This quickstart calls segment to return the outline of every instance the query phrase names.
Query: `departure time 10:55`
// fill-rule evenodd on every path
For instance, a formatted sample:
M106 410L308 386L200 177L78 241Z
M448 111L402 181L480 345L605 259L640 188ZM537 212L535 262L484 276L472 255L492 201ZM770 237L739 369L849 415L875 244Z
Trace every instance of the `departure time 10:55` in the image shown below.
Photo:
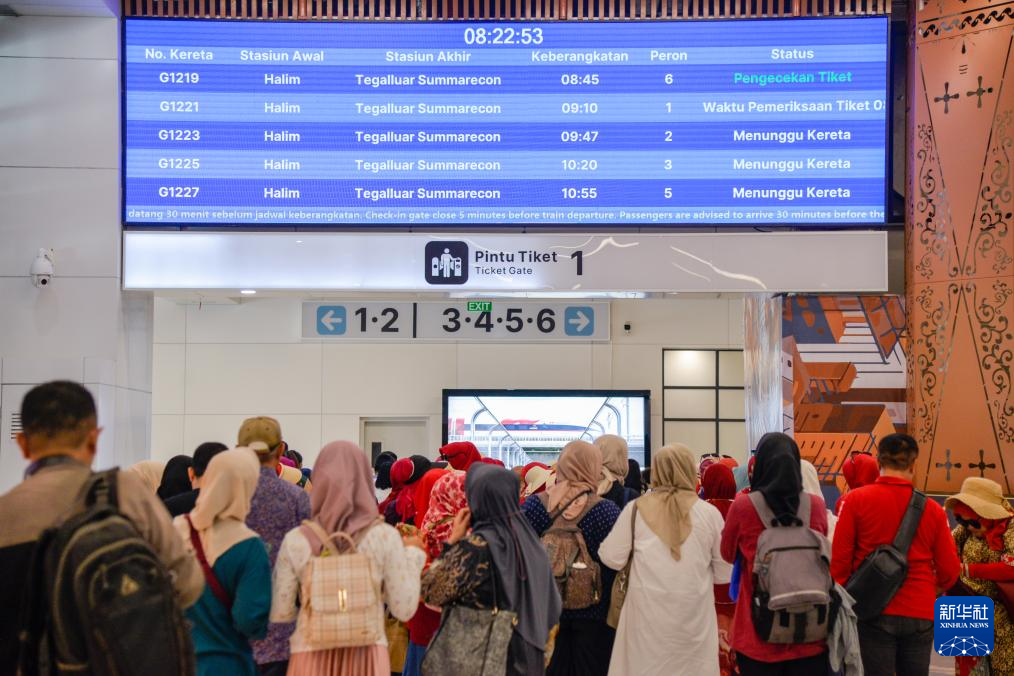
M539 45L544 42L543 28L537 27L516 29L512 27L496 27L487 29L483 27L469 27L464 30L464 44L477 46L490 45Z

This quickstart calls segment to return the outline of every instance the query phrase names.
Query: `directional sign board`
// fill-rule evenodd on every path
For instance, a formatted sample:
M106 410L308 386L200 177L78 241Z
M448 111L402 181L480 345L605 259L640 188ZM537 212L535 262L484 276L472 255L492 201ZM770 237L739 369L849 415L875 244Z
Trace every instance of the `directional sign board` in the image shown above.
M537 302L498 301L494 302L460 301L415 303L370 301L326 302L304 302L302 316L302 334L305 339L337 339L353 341L408 341L412 340L468 342L583 342L608 340L610 333L609 304L580 301L536 303Z

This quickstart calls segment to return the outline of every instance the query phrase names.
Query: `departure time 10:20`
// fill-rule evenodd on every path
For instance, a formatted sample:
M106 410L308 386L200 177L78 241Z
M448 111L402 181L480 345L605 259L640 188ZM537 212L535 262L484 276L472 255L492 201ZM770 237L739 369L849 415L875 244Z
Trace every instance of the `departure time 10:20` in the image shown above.
M516 29L512 27L496 27L487 29L483 27L469 27L464 30L464 44L477 46L490 45L539 45L544 42L543 28L537 27Z

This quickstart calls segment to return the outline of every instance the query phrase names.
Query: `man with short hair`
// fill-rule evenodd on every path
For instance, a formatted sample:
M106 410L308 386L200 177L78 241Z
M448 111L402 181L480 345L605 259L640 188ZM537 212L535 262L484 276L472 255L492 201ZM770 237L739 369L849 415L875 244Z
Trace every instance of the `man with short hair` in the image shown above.
M907 555L909 567L905 581L880 616L859 622L859 636L864 672L868 676L924 676L928 675L933 643L934 604L938 594L952 586L958 578L960 564L944 510L933 500L928 499ZM882 474L874 483L850 492L841 509L833 542L831 573L842 586L876 548L893 542L914 491L914 467L919 451L916 441L906 434L891 434L879 442L877 458Z
M97 415L93 397L81 384L68 381L56 381L37 386L27 393L21 405L22 432L17 435L17 442L29 464L24 481L0 498L0 610L0 675L13 673L17 660L19 612L35 545L41 534L73 511L83 486L90 478L101 428L97 427ZM198 563L186 550L162 503L140 479L128 472L119 472L117 479L118 510L132 523L172 574L178 602L183 609L195 603L203 591L205 581Z
M273 569L281 543L285 535L311 516L308 492L282 478L278 471L280 455L285 449L278 420L262 416L245 420L238 435L238 444L255 450L261 463L260 476L246 521L247 526L257 532L267 547ZM294 624L270 624L266 639L251 642L259 672L263 676L284 676L287 670L289 657L289 640L295 628Z
M227 446L219 442L205 442L198 446L193 455L193 464L188 470L192 490L182 494L174 496L165 502L166 507L172 517L190 513L194 508L198 497L203 476L212 458L220 452L227 450Z

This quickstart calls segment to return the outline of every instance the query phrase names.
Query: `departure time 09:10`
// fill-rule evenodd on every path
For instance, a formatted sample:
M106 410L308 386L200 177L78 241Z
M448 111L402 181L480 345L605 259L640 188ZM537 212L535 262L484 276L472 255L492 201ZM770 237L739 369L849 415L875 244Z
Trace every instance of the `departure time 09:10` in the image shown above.
M539 27L523 28L518 29L511 27L496 27L487 29L483 27L469 27L464 30L464 44L477 46L492 45L541 45L544 39L543 29Z

